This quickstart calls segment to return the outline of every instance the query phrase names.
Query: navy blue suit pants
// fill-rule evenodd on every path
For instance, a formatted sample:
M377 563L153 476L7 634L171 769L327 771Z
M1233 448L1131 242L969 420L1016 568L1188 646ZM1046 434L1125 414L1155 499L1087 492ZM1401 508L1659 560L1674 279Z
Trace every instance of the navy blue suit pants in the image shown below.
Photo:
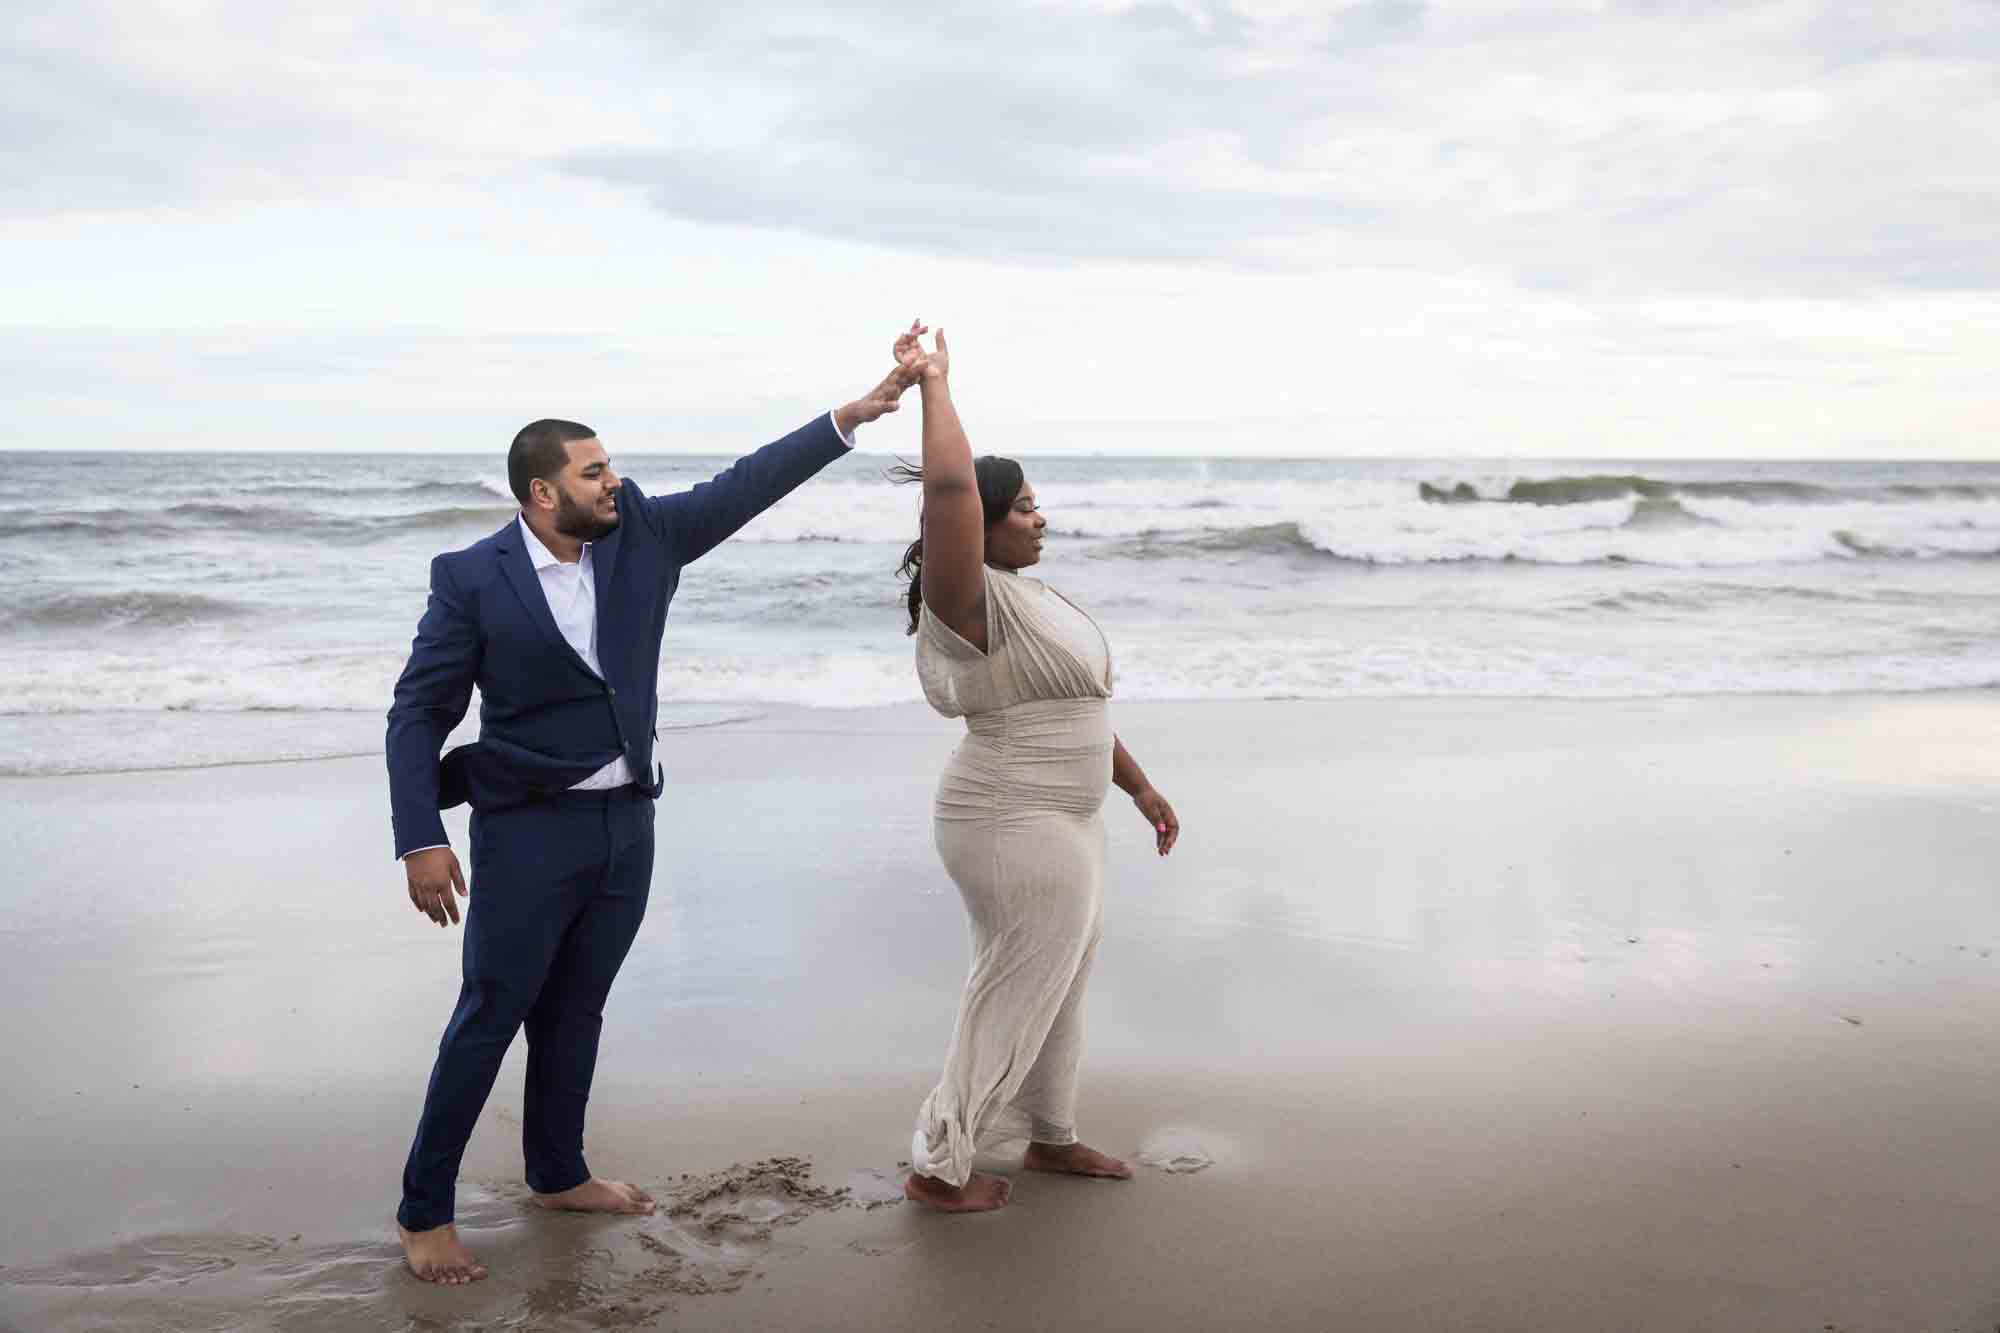
M455 1184L465 1147L517 1030L527 1028L528 1052L522 1133L527 1182L538 1193L562 1192L591 1178L582 1150L584 1122L607 995L645 914L654 858L654 803L647 793L631 785L606 792L567 792L544 802L471 816L471 896L464 926L462 988L443 1036L404 1176L399 1222L414 1232L453 1221Z

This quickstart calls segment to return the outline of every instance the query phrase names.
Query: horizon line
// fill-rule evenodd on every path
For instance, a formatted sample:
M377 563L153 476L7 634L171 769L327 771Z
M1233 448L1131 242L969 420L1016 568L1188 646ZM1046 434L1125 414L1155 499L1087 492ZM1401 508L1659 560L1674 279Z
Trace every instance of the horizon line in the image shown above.
M1085 452L1013 450L1009 456L1069 461L1335 462L1373 463L1502 462L1561 463L1776 463L1847 464L2000 464L2000 456L1831 456L1791 454L1696 455L1674 454L1592 455L1550 455L1517 453L1427 454L1220 454L1216 453L1093 451ZM309 449L206 448L182 446L147 448L113 447L29 448L0 443L0 455L35 456L122 456L410 458L505 458L505 450ZM755 450L620 449L619 457L662 458L742 458ZM856 457L904 460L905 451L878 451L855 448L849 452Z

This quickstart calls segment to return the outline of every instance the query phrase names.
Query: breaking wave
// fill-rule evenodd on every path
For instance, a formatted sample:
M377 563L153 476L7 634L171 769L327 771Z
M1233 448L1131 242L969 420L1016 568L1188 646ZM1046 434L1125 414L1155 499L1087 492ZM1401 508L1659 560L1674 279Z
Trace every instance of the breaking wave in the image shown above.
M1499 494L1487 494L1467 481L1445 484L1419 483L1419 497L1429 503L1464 503L1479 502L1563 505L1625 499L1672 500L1682 497L1741 500L1749 503L1807 505L1861 500L1891 503L1920 503L1937 500L2000 500L2000 486L1972 483L1928 485L1902 484L1838 486L1781 480L1658 480L1639 475L1591 475L1515 480Z
M1152 532L1099 545L1086 553L1098 559L1189 558L1244 556L1305 557L1372 566L1478 563L1549 565L1631 564L1696 569L1864 560L1992 559L2000 556L2000 506L1984 525L1945 518L1902 518L1833 507L1822 513L1802 511L1786 522L1743 523L1692 502L1661 498L1541 511L1497 507L1477 521L1457 522L1455 510L1431 519L1405 511L1355 511L1318 518L1219 529Z
M1690 511L1672 497L1645 497L1636 502L1629 518L1621 525L1625 530L1642 531L1681 531L1694 528L1722 526L1715 520L1703 517Z
M459 538L465 530L485 524L497 527L508 515L508 508L491 499L409 512L343 513L273 504L265 506L204 501L183 502L158 509L109 509L0 514L6 539L43 538L74 540L176 540L211 532L246 533L300 540L342 542L404 532L437 530L443 539Z
M168 628L231 620L245 614L249 609L237 603L198 594L131 591L111 593L62 593L30 597L27 602L0 615L0 624L37 629L111 628L115 627Z
M338 485L321 482L274 481L253 483L237 487L237 493L303 499L396 501L401 500L453 500L467 504L503 502L512 504L512 495L505 484L492 480L458 482L433 480L401 484L363 485Z

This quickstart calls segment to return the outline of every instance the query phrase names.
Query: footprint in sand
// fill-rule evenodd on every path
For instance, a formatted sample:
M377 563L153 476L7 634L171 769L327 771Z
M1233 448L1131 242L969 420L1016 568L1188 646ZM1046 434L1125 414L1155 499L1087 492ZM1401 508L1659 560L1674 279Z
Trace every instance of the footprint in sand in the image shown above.
M787 1157L731 1166L718 1171L681 1175L664 1190L662 1213L635 1237L651 1263L628 1283L628 1291L680 1296L719 1294L738 1290L757 1274L762 1261L798 1256L804 1248L773 1240L773 1232L818 1213L849 1206L848 1190L814 1185L809 1164L804 1159Z
M849 1176L846 1188L849 1202L870 1211L885 1207L896 1206L906 1202L901 1173L893 1173L876 1169L861 1169Z
M849 1188L814 1185L810 1164L800 1157L779 1157L679 1178L666 1190L665 1213L677 1222L689 1224L710 1235L726 1235L734 1239L768 1241L774 1228L792 1225L815 1213L843 1207L851 1203Z
M1167 1129L1154 1133L1135 1151L1134 1158L1138 1163L1172 1174L1188 1174L1201 1171L1214 1164L1215 1159L1190 1130Z

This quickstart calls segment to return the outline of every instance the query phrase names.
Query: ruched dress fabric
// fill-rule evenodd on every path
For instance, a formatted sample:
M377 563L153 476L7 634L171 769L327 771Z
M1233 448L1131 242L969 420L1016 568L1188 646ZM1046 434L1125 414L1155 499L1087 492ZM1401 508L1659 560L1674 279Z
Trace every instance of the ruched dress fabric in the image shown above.
M938 713L967 720L967 733L939 780L934 815L936 846L968 912L972 960L942 1078L920 1108L913 1138L911 1164L917 1172L960 1187L970 1178L975 1151L1009 1140L1074 1143L1076 1084L1083 1034L1083 996L1099 939L1105 844L1101 808L1110 783L1114 738L1107 709L1113 683L1108 642L1091 618L1038 580L990 568L986 571L987 651L983 653L923 608L915 658L926 697Z

